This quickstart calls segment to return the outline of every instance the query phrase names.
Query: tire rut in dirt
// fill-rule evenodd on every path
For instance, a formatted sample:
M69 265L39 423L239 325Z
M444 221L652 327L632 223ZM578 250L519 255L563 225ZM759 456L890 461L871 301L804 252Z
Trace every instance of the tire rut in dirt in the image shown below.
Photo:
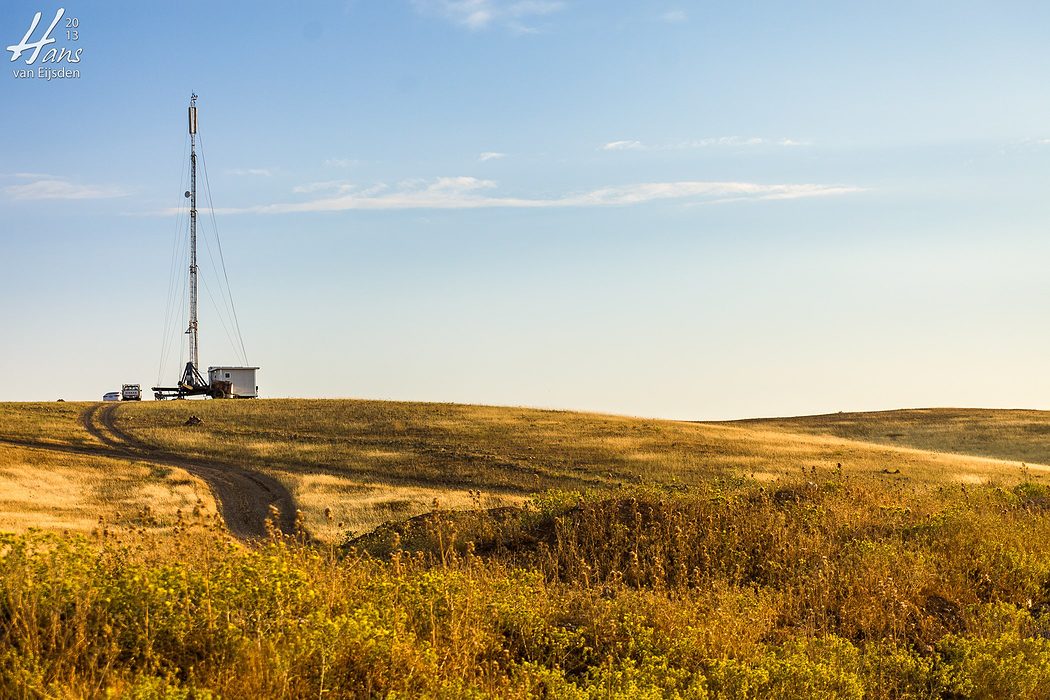
M208 459L190 458L166 451L131 435L116 424L116 414L121 404L102 405L97 403L82 413L82 423L89 432L122 458L131 457L155 463L182 468L205 481L211 490L229 530L236 536L246 540L266 537L266 522L271 516L271 506L276 507L280 514L277 525L284 534L294 534L296 505L289 491L279 481L268 475L231 463Z
M102 408L103 404L93 404L84 410L80 415L81 422L86 431L100 442L109 447L124 450L125 446L102 431L95 422L96 416ZM110 410L116 409L114 405L105 407Z

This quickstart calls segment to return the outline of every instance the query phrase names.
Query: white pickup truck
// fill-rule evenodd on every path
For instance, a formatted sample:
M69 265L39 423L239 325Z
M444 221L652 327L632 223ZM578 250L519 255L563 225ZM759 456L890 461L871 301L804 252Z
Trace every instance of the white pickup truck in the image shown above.
M141 387L137 384L124 384L120 393L120 400L125 401L137 401L141 400Z

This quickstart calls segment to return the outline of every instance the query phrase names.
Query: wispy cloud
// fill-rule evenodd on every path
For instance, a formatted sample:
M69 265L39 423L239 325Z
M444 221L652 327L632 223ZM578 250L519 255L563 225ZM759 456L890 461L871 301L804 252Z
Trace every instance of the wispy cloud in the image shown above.
M848 185L804 184L774 184L739 182L697 181L650 182L613 186L550 197L520 197L499 195L496 181L462 176L403 182L394 187L379 184L363 188L341 181L312 183L295 188L298 194L323 194L318 197L301 201L232 209L217 209L214 213L225 214L243 213L272 214L361 210L454 210L496 208L540 209L549 208L628 206L661 201L682 201L688 203L708 203L750 200L784 200L841 195L862 192L864 188Z
M649 144L636 140L619 140L608 142L600 146L600 150L616 151L621 150L634 150L655 151L696 149L718 147L740 147L773 146L787 147L812 145L809 142L787 138L772 139L759 137L725 136L690 140L660 144Z
M360 164L360 161L355 159L341 158L329 158L323 161L323 165L326 167L347 168L355 166Z
M688 15L684 10L678 9L674 10L670 10L665 12L660 15L660 19L665 22L672 23L680 23L688 21Z
M478 155L478 160L482 162L486 162L486 161L502 159L506 157L506 153L496 152L483 152Z
M1050 138L1044 137L1028 137L1001 143L996 150L996 155L1001 157L1037 153L1044 151L1050 144Z
M31 181L5 186L2 191L10 198L16 200L82 200L115 198L129 195L131 190L115 185L91 185L73 182L63 177L31 173L14 173L14 177Z
M264 176L268 177L274 175L274 170L270 168L240 168L236 169L230 169L226 171L229 174L239 176Z
M553 14L563 9L565 3L557 0L413 0L413 6L419 11L425 14L442 17L456 24L472 30L481 30L494 25L501 25L514 30L530 34L536 30L525 23L530 19Z
M355 186L347 180L330 180L328 181L323 181L307 183L293 187L292 191L299 194L332 191L341 193L351 191Z
M3 174L1 177L23 179L64 179L59 176L44 173L26 172L17 172L13 173Z
M600 147L604 150L614 151L621 150L646 150L647 148L644 144L639 141L633 140L618 140L616 141L609 142Z

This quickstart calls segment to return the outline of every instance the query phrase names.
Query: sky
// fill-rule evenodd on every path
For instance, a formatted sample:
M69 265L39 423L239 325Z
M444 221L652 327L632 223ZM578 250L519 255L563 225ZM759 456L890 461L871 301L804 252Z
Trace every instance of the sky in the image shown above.
M186 106L196 92L211 205L202 205L201 365L255 364L264 397L344 397L518 405L695 420L934 406L1050 408L1050 274L1050 118L1050 5L1039 2L678 2L658 0L355 0L336 2L5 2L0 3L0 46L18 46L39 11L33 43L64 10L40 55L8 49L0 87L0 377L0 400L95 400L124 383L171 384L181 375L187 156ZM244 353L223 290L228 277ZM75 78L37 77L46 69L77 70Z

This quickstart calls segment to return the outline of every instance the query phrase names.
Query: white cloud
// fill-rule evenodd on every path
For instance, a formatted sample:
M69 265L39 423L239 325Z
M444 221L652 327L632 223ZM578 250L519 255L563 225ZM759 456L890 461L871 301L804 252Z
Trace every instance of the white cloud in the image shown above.
M685 181L639 183L608 187L551 197L524 197L502 196L494 192L498 187L494 181L469 177L442 177L431 180L408 180L392 188L382 184L361 188L339 181L303 185L295 189L300 194L326 193L317 198L299 202L281 203L236 209L220 209L214 213L249 213L272 214L325 211L514 208L536 209L549 208L625 206L676 200L692 203L706 203L745 200L782 200L839 195L861 192L863 188L844 185L800 184L768 184L743 182Z
M90 185L74 183L65 178L40 174L26 173L16 173L14 177L33 180L29 182L7 186L2 189L9 198L17 200L42 200L46 199L71 200L100 199L123 197L130 194L130 190L116 185Z
M479 154L478 160L482 162L494 160L502 159L506 157L506 153L494 152L484 152Z
M504 26L523 33L534 33L535 29L523 23L528 19L552 14L564 8L564 2L554 0L413 0L413 6L419 11L425 14L439 16L472 30L481 30L496 24Z
M602 150L646 150L646 146L640 142L635 140L619 140L606 143L602 146Z
M244 168L240 169L231 169L226 171L231 175L244 176L272 176L274 171L269 168Z
M635 140L617 140L602 145L599 149L612 151L621 150L637 150L652 151L685 150L718 147L736 147L779 146L786 147L811 145L809 142L786 138L772 139L756 137L722 136L653 145Z
M688 14L683 10L677 9L664 12L660 17L661 20L669 23L680 23L688 21Z

